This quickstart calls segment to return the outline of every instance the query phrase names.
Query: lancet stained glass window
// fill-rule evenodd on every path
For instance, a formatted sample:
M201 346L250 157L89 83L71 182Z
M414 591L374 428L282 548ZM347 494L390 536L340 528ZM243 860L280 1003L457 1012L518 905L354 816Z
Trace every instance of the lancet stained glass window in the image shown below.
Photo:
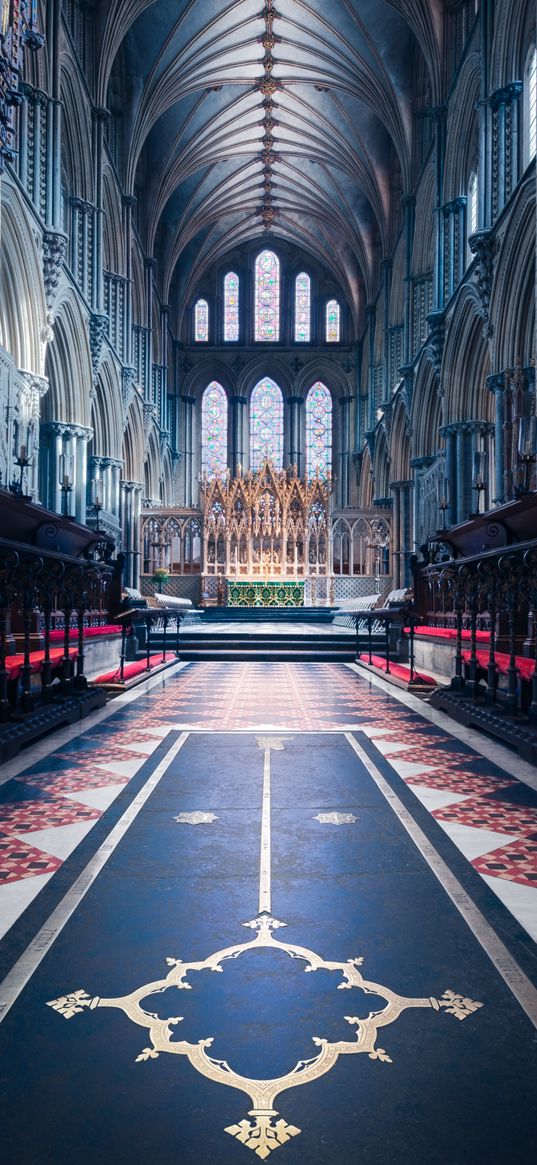
M310 278L305 272L301 272L296 278L295 285L295 342L310 342L311 287Z
M340 308L339 303L335 300L329 300L326 306L326 342L339 342L340 336Z
M322 382L318 381L311 386L306 399L306 470L307 476L310 480L317 474L325 481L331 471L332 449L332 400L330 391Z
M280 470L283 466L283 399L281 391L277 384L270 378L263 378L253 389L250 404L250 464L253 471L258 470L266 459L271 459L275 467Z
M204 299L199 299L195 305L195 341L208 341L209 313L208 302Z
M272 251L264 250L257 258L255 268L255 341L277 341L279 337L280 272L278 258Z
M230 272L225 276L224 285L224 341L238 341L239 337L239 278L234 272Z
M208 385L203 394L202 403L202 471L210 478L225 472L227 465L227 398L224 389L216 380Z

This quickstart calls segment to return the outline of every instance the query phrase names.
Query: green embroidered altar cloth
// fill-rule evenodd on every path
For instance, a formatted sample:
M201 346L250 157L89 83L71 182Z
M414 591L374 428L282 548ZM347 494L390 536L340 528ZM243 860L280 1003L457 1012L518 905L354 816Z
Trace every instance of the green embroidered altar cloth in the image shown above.
M227 593L228 606L234 607L304 607L304 580L284 581L272 580L240 581L228 580Z

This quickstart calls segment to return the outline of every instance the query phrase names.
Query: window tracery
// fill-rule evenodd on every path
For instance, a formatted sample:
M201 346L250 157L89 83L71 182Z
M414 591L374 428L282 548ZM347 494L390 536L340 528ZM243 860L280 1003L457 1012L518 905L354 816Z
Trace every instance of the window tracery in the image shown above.
M309 342L311 338L311 283L310 278L305 272L301 272L296 278L295 283L295 342Z
M209 311L208 302L204 299L199 299L195 305L195 316L194 333L196 342L208 342L209 318Z
M268 377L258 382L252 392L250 404L250 465L253 471L259 470L266 459L271 460L276 469L281 469L283 464L283 399L280 387Z
M309 481L317 475L323 480L327 480L331 470L332 448L332 398L329 390L322 382L318 381L309 389L306 400L306 471Z
M279 260L271 250L264 250L257 258L255 268L255 341L277 341L279 337L280 272Z
M340 338L340 305L334 298L326 304L326 342L339 342Z
M223 474L227 466L227 398L224 389L216 380L208 385L203 394L202 403L202 472L209 478Z
M228 272L224 280L224 340L227 342L238 341L239 337L239 278L237 274L233 272Z

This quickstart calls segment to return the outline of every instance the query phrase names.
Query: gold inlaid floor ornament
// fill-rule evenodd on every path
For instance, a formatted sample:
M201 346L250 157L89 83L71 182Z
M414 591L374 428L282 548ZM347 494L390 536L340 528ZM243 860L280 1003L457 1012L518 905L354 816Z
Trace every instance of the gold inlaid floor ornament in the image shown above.
M274 918L270 912L270 801L270 752L284 747L282 738L258 737L258 745L264 752L263 807L260 879L260 911L257 917L243 925L255 932L251 940L216 951L204 960L187 963L171 957L166 960L169 970L164 977L143 985L126 995L114 998L92 997L81 989L51 1001L47 1004L67 1019L84 1012L106 1007L119 1009L134 1023L147 1030L150 1043L135 1059L138 1063L156 1059L162 1053L186 1056L196 1070L210 1080L243 1091L252 1102L248 1117L224 1130L263 1159L300 1133L301 1129L285 1121L274 1107L277 1097L287 1089L310 1083L328 1073L341 1055L366 1053L371 1060L391 1063L391 1057L377 1043L379 1029L390 1025L408 1008L424 1008L447 1012L462 1021L483 1005L448 989L440 998L411 998L399 995L391 989L364 978L360 970L364 958L353 958L343 962L327 960L308 948L276 938L274 932L287 925ZM343 1017L352 1029L349 1040L330 1041L320 1036L311 1036L318 1053L308 1059L301 1059L287 1074L271 1079L254 1079L239 1075L227 1061L213 1058L209 1051L215 1036L207 1036L194 1043L175 1039L182 1016L162 1019L142 1007L143 1001L170 988L188 991L193 985L187 980L192 973L208 970L223 973L226 960L239 958L261 948L271 948L304 962L306 974L322 969L342 974L338 989L353 989L385 999L386 1006L364 1018L348 1014Z

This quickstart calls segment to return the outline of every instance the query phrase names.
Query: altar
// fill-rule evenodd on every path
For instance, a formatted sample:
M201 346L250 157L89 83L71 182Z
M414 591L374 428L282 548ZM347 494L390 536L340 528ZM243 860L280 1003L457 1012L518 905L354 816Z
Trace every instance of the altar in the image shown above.
M304 580L257 579L253 580L237 580L230 577L227 581L227 606L232 607L304 607Z

